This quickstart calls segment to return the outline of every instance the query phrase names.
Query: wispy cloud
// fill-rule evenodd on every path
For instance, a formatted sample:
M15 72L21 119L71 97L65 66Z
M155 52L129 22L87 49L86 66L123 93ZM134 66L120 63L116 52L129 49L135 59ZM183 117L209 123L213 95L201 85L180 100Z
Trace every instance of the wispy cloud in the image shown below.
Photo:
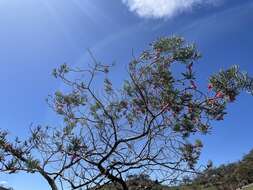
M9 183L6 181L0 181L0 186L3 185L7 185Z
M124 4L125 4L129 7L130 11L132 11L136 13L141 17L150 18L170 18L176 15L187 11L192 10L193 7L199 6L205 4L215 4L220 0L122 0Z

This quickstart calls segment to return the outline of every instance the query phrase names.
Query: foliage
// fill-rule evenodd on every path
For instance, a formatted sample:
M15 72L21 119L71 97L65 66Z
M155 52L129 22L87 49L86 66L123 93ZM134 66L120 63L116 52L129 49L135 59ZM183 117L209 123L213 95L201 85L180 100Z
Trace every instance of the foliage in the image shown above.
M202 185L206 187L215 187L222 190L225 189L232 190L237 189L249 184L253 183L253 150L243 157L243 159L237 162L225 165L222 165L216 168L210 168L200 175L194 180L194 183L197 184Z
M152 176L158 176L161 182L177 183L183 173L196 173L195 167L203 145L200 140L193 141L191 137L196 134L206 134L211 128L210 124L212 120L223 120L228 102L233 102L240 91L245 90L252 92L252 79L239 71L237 67L222 71L211 77L208 89L201 90L196 83L196 78L193 66L201 56L195 45L187 44L183 38L179 37L162 38L152 43L150 48L131 61L128 68L128 77L125 81L122 88L115 88L108 75L111 66L101 64L92 56L94 63L87 68L83 69L78 68L74 69L69 67L65 64L53 71L53 75L65 83L68 90L56 91L54 95L48 98L49 105L63 120L65 126L56 128L39 126L32 129L30 138L23 142L18 139L14 142L9 142L6 132L2 131L0 138L0 155L1 171L12 173L20 171L25 171L31 173L38 173L47 180L52 190L57 190L59 184L67 185L72 189L90 189L100 188L112 183L125 190L129 189L127 182L127 175L135 173L146 173ZM102 76L104 77L103 90L99 94L95 89Z

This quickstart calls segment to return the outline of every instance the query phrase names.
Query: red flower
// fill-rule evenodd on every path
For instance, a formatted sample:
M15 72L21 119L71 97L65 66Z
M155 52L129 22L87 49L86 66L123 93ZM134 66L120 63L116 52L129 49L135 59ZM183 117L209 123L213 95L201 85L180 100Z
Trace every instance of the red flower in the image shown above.
M223 98L224 96L225 95L221 92L217 92L215 96L215 98Z
M208 86L208 90L211 90L213 88L213 84L211 83L209 83Z

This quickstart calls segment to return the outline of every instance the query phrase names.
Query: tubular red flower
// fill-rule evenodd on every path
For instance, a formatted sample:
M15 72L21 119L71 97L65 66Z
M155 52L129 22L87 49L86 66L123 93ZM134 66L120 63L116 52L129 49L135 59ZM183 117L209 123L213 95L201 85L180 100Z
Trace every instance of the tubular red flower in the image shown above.
M223 98L224 96L225 95L221 92L217 92L215 96L215 98Z

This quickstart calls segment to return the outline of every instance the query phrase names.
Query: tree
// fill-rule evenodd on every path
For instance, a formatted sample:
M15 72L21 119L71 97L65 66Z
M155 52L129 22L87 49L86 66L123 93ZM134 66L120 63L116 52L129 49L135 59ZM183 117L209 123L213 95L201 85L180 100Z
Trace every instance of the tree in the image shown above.
M216 187L216 189L220 189L223 190L225 189L232 190L236 189L241 188L246 185L253 183L253 150L251 150L248 154L243 157L243 159L237 162L219 166L218 168L211 167L207 169L200 174L198 175L192 180L193 184L200 186L209 187Z
M236 96L243 90L253 92L253 80L245 73L240 72L238 67L234 66L226 71L222 71L210 77L210 82L207 89L202 90L198 87L193 69L194 64L201 56L194 45L186 43L184 39L179 37L162 38L152 43L150 48L131 61L128 68L128 75L122 88L115 88L108 77L111 66L101 64L92 56L94 63L87 68L83 69L79 68L73 69L64 64L53 71L53 75L64 82L68 88L68 91L58 91L48 99L49 106L64 119L65 127L46 127L38 126L31 129L31 137L23 142L18 139L14 142L8 141L7 132L2 131L0 137L1 157L0 155L1 171L12 173L23 171L31 173L38 173L46 179L52 190L62 189L68 185L72 189L97 189L112 183L116 184L120 189L127 190L128 186L126 179L128 175L136 173L141 174L147 174L159 177L159 181L174 181L180 179L181 174L195 172L195 165L198 159L203 145L200 140L192 141L194 134L205 134L211 129L210 122L214 120L222 120L226 112L226 107L228 103L235 101ZM104 80L103 89L99 95L94 89L103 76Z

